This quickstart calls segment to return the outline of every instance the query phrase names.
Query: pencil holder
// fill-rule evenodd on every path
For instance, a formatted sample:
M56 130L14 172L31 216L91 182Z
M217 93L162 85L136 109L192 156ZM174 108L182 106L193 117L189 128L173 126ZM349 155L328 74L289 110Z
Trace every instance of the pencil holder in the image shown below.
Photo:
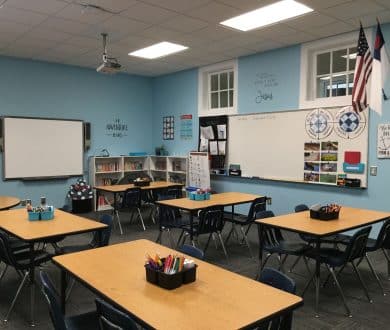
M28 213L28 220L31 221L35 221L40 220L40 212L33 212L31 211L26 213Z
M184 269L182 273L183 277L183 284L186 284L194 282L196 279L196 272L197 266L195 263L194 266L190 268L186 269Z
M40 213L40 220L52 220L54 217L54 209L51 211L44 211Z
M319 210L320 211L310 210L310 217L314 219L321 220L326 220L324 221L330 220L334 220L339 218L339 211L335 212L327 212Z

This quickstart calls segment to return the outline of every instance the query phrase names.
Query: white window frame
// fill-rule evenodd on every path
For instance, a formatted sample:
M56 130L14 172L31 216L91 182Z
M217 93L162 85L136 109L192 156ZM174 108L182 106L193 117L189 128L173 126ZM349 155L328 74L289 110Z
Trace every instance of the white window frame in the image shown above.
M330 97L316 98L316 55L321 52L331 51L334 49L356 47L358 38L358 31L352 32L302 44L301 49L300 78L300 86L299 107L300 109L322 107L343 106L352 105L352 95ZM370 28L365 30L366 37L369 45L371 45L372 37L372 28Z
M198 115L201 116L229 115L237 113L237 104L238 96L237 98L238 90L238 66L237 59L223 62L199 68L198 73ZM210 78L211 74L226 72L233 71L234 78L233 85L233 106L231 107L220 108L214 109L210 108Z

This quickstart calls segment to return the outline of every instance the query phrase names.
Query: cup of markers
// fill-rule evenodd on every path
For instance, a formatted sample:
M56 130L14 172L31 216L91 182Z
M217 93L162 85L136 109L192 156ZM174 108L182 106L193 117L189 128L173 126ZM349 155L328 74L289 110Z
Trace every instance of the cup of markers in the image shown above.
M155 284L165 289L171 290L179 287L183 284L187 284L196 281L196 270L197 266L193 260L187 259L183 256L177 255L168 255L167 257L163 258L156 254L154 258L148 255L146 257L145 269L146 271L146 280L151 283Z
M54 217L54 207L52 206L38 207L33 207L29 202L26 207L29 221L48 220L52 220Z

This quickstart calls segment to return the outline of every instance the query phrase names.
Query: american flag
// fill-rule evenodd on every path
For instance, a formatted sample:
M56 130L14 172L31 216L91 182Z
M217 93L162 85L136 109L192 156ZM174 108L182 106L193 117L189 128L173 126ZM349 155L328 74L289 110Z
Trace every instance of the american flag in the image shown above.
M367 108L367 83L372 71L372 58L364 31L362 25L360 25L360 30L358 43L357 48L357 53L355 69L354 76L354 81L352 93L352 105L355 112L360 112Z

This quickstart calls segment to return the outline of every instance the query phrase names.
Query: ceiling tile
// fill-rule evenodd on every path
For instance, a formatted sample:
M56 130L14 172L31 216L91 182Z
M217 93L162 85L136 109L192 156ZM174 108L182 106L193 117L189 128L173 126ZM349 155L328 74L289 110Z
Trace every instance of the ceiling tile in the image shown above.
M8 44L16 40L19 35L17 35L9 33L3 33L1 30L0 33L0 49L4 48L4 47L8 46Z
M325 0L327 1L321 0L298 0L302 3L316 10L332 7L341 4L346 3L352 1L350 0Z
M232 37L238 35L244 35L238 31L230 29L227 29L219 25L210 24L205 28L201 29L188 34L188 37L195 41L197 40L205 42L209 41L225 39L225 38Z
M51 17L46 20L46 21L42 23L39 27L42 28L49 30L55 30L72 34L78 34L83 32L87 30L90 26L90 25L85 24L65 19L57 17Z
M362 16L360 17L347 20L347 24L348 23L352 25L357 29L359 28L361 22L364 27L376 26L378 18L379 22L389 22L390 20L390 10L384 10L379 13L377 13L369 15Z
M72 35L59 31L37 27L28 32L25 36L27 37L31 36L33 38L40 38L49 40L57 42L61 42L65 40L69 39L73 36Z
M298 31L296 30L291 27L290 27L285 24L279 23L281 24L276 24L266 27L251 31L247 32L248 35L257 36L258 36L265 39L272 39L280 36L291 35L292 35Z
M183 33L187 33L201 29L207 27L208 23L204 21L186 16L182 15L178 15L160 24L163 27L178 31Z
M121 15L130 18L152 24L157 24L177 15L177 13L173 11L169 10L156 6L144 3L137 3L121 13Z
M205 5L188 11L186 14L193 17L212 23L216 24L220 22L230 18L241 14L242 12L240 10L227 5L221 4L216 2L212 2Z
M0 19L2 20L6 20L26 25L30 25L33 26L39 24L45 20L49 16L26 10L15 8L10 6L5 3L4 7L0 8Z
M173 30L164 28L156 25L142 31L137 34L153 39L155 39L161 41L170 41L178 37L183 36L183 33L178 32Z
M338 22L328 25L316 28L311 28L310 33L320 38L331 36L332 36L343 33L352 31L357 29L353 25L342 22Z
M260 42L256 45L253 45L249 48L256 52L262 52L283 47L287 46L286 45L280 42L279 42L272 40L265 40Z
M90 8L85 8L77 4L70 4L64 8L55 15L62 18L79 22L89 24L96 24L108 19L114 15L96 9Z
M149 3L152 4L168 9L178 12L182 12L198 7L207 3L211 1L209 0L163 0L165 1L157 0L144 0L143 2Z
M3 50L3 55L11 56L13 57L28 58L32 58L36 56L41 56L39 55L46 51L45 50L33 48L28 48L13 46L11 46L6 49Z
M301 31L308 31L313 27L317 27L327 25L332 23L336 21L336 19L316 12L315 12L308 14L295 19L289 20L284 23L286 25Z
M27 0L29 1L23 0L8 0L7 2L7 6L11 6L17 8L35 11L36 12L46 14L53 14L57 12L66 6L67 6L67 3L63 1L53 0Z
M58 44L57 43L46 39L44 39L29 35L25 35L13 42L12 45L20 48L25 47L26 49L28 48L45 49L43 50L49 49L54 47Z
M2 20L0 20L0 29L1 33L9 33L14 36L23 34L30 30L31 30L31 26L29 26L22 24L8 21Z
M383 10L383 7L373 2L365 0L360 0L356 1L353 1L325 9L321 10L321 12L337 18L343 20L351 19L351 18L370 14L374 13L378 13Z
M220 0L219 2L229 5L232 7L243 10L248 11L254 10L272 3L276 1L274 0L239 0L241 1L233 0Z
M75 0L72 2L85 3L86 3L94 5L99 6L107 10L112 11L118 13L127 9L131 6L137 3L139 1L133 0L91 0L85 1Z
M311 41L318 39L318 37L308 33L304 32L298 32L293 35L288 36L281 36L274 39L275 41L288 45L293 45L306 42Z
M66 40L66 43L78 46L84 46L92 48L96 47L102 47L102 41L98 38L89 38L81 36L72 36L72 37Z
M376 2L385 7L390 9L390 1L388 0L375 0Z
M90 47L84 46L85 47L72 45L70 44L63 43L51 49L51 53L56 53L73 56L74 55L80 55L86 53L92 49Z

